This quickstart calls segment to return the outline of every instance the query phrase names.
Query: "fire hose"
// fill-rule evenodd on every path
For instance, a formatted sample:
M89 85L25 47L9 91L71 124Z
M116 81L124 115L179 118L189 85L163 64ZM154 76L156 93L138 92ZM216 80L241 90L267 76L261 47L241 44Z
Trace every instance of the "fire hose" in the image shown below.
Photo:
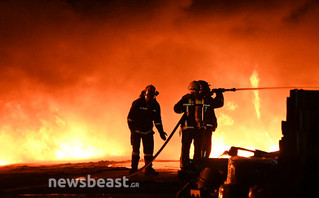
M245 88L239 88L223 89L225 88L212 89L210 93L212 94L216 92L220 92L233 91L233 92L238 91L248 91L261 90L265 90L282 89L319 89L319 87L305 87L299 86L301 87L296 86L294 87L290 86L292 87L261 87Z
M186 116L185 112L182 117L181 117L179 121L171 133L168 137L167 139L162 146L158 151L153 157L153 158L150 162L146 164L136 172L131 174L127 176L128 178L133 176L137 174L145 169L152 164L152 163L156 158L162 151L168 143L173 136L179 126L184 120Z

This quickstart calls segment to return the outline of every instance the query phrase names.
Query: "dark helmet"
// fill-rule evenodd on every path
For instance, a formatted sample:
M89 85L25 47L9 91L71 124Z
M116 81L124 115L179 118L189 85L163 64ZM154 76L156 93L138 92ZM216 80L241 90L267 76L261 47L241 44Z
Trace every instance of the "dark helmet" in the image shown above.
M157 96L159 93L153 85L149 85L141 92L140 97L143 97L148 96L152 98L153 97Z
M156 91L156 89L153 85L149 85L145 88L144 93L145 91L145 95L152 95L155 96L153 95L157 96L159 93L160 92Z
M198 80L200 81L196 81L201 85L201 92L204 93L209 93L210 91L210 85L208 84L209 83L203 80Z
M153 85L148 85L142 92L140 97L144 97L146 101L147 105L148 104L152 101L155 100L156 97L159 93Z
M190 82L190 83L188 87L189 91L192 92L199 92L201 88L201 86L197 81L194 81Z

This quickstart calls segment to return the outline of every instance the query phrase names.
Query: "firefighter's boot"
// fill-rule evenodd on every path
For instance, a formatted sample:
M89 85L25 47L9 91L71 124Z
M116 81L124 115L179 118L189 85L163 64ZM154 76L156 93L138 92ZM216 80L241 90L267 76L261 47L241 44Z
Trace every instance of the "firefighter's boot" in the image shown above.
M135 173L136 171L137 173L139 160L140 159L138 155L132 155L131 166L131 170L128 172L131 174Z
M145 175L151 176L155 176L160 174L159 173L155 171L152 167L152 162L145 170ZM144 157L145 163L145 165L151 162L153 158L152 156L146 156Z

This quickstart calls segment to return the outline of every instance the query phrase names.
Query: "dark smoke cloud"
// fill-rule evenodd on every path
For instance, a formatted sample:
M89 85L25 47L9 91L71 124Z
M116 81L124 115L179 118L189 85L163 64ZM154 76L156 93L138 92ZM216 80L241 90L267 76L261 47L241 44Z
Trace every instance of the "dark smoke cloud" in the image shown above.
M26 128L31 128L38 132L42 127L43 120L47 120L56 131L62 128L55 123L57 114L63 119L79 120L92 127L92 135L120 141L127 138L126 116L131 103L147 84L154 84L160 92L158 100L162 103L163 120L167 131L172 128L179 117L172 112L172 107L187 90L188 83L195 79L206 79L215 87L250 87L249 77L254 69L258 70L261 79L260 86L318 85L318 62L317 58L319 26L319 4L315 1L300 0L296 1L256 0L225 0L164 1L158 0L149 1L143 0L91 1L81 0L55 1L19 0L17 1L1 1L0 6L0 77L1 115L7 115L2 124L13 127L13 123L21 123L11 129L13 137ZM225 98L243 104L242 111L249 114L248 94ZM273 96L273 99L285 100L286 92ZM265 125L271 122L271 117L277 112L268 112ZM273 105L270 99L264 99L265 108ZM116 135L109 132L104 134L105 130L116 130L121 131ZM284 104L274 104L279 108L284 109ZM112 122L115 127L102 127ZM236 116L244 119L245 115ZM128 142L124 142L123 147L127 146ZM55 144L47 147L56 148ZM176 157L177 154L166 154ZM172 141L178 142L178 138Z
M308 17L316 12L318 8L318 4L319 2L315 0L309 0L311 1L306 1L301 3L300 6L294 8L291 12L285 19L286 20L289 22L298 23L307 20L307 16Z
M244 49L257 58L262 57L264 52L266 56L275 50L280 50L276 53L281 56L283 51L290 50L290 37L294 38L293 42L310 43L309 39L301 36L306 33L315 35L316 29L307 25L307 17L313 17L318 7L316 1L297 2L259 1L213 1L201 0L175 5L171 2L153 1L144 1L28 1L4 2L1 9L3 21L1 25L2 55L2 68L1 77L9 76L16 81L26 78L36 84L59 89L81 83L85 77L101 72L119 73L127 77L126 71L134 71L149 76L148 70L156 70L160 68L166 70L165 76L169 76L180 68L201 67L201 61L209 56L214 61L214 53L210 53L206 48L215 48L230 56L234 53L233 48ZM300 21L302 28L306 22L307 28L302 29L285 23ZM279 40L286 39L287 35L289 40L285 42L288 46L275 46ZM181 61L184 56L189 57L191 63ZM177 70L165 69L176 66Z

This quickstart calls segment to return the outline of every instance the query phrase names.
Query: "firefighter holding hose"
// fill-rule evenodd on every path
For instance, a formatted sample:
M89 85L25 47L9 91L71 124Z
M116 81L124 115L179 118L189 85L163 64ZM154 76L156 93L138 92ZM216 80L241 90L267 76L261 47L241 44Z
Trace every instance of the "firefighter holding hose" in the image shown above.
M143 146L145 165L151 162L153 158L154 144L154 140L153 133L154 135L153 126L154 121L155 126L160 134L160 136L165 142L166 138L166 134L163 129L161 117L160 106L156 99L156 97L159 93L153 85L148 85L141 93L139 98L133 102L127 118L129 128L131 132L132 157L130 174L135 173L138 169L140 144L142 139ZM145 170L145 175L159 175L153 168L151 163Z
M214 108L218 108L224 106L223 90L219 89L211 91L207 82L202 80L200 81L193 81L188 85L189 93L183 96L181 100L174 106L174 111L177 113L186 113L186 119L182 122L181 126L182 132L182 149L181 153L180 164L182 171L184 171L190 168L190 160L189 155L190 151L190 147L193 141L194 147L194 154L193 159L208 158L210 154L211 146L211 142L212 132L216 130L217 124L217 120L215 115ZM212 94L216 93L216 97L212 99Z
M198 82L201 86L200 94L201 94L204 99L205 103L203 105L203 116L204 114L203 121L202 130L203 132L201 153L201 157L204 158L209 158L211 151L211 149L212 133L216 130L217 126L217 120L214 109L222 107L224 104L223 89L216 89L213 91L211 91L210 86L206 81L200 80ZM215 93L216 94L214 98L211 95Z

